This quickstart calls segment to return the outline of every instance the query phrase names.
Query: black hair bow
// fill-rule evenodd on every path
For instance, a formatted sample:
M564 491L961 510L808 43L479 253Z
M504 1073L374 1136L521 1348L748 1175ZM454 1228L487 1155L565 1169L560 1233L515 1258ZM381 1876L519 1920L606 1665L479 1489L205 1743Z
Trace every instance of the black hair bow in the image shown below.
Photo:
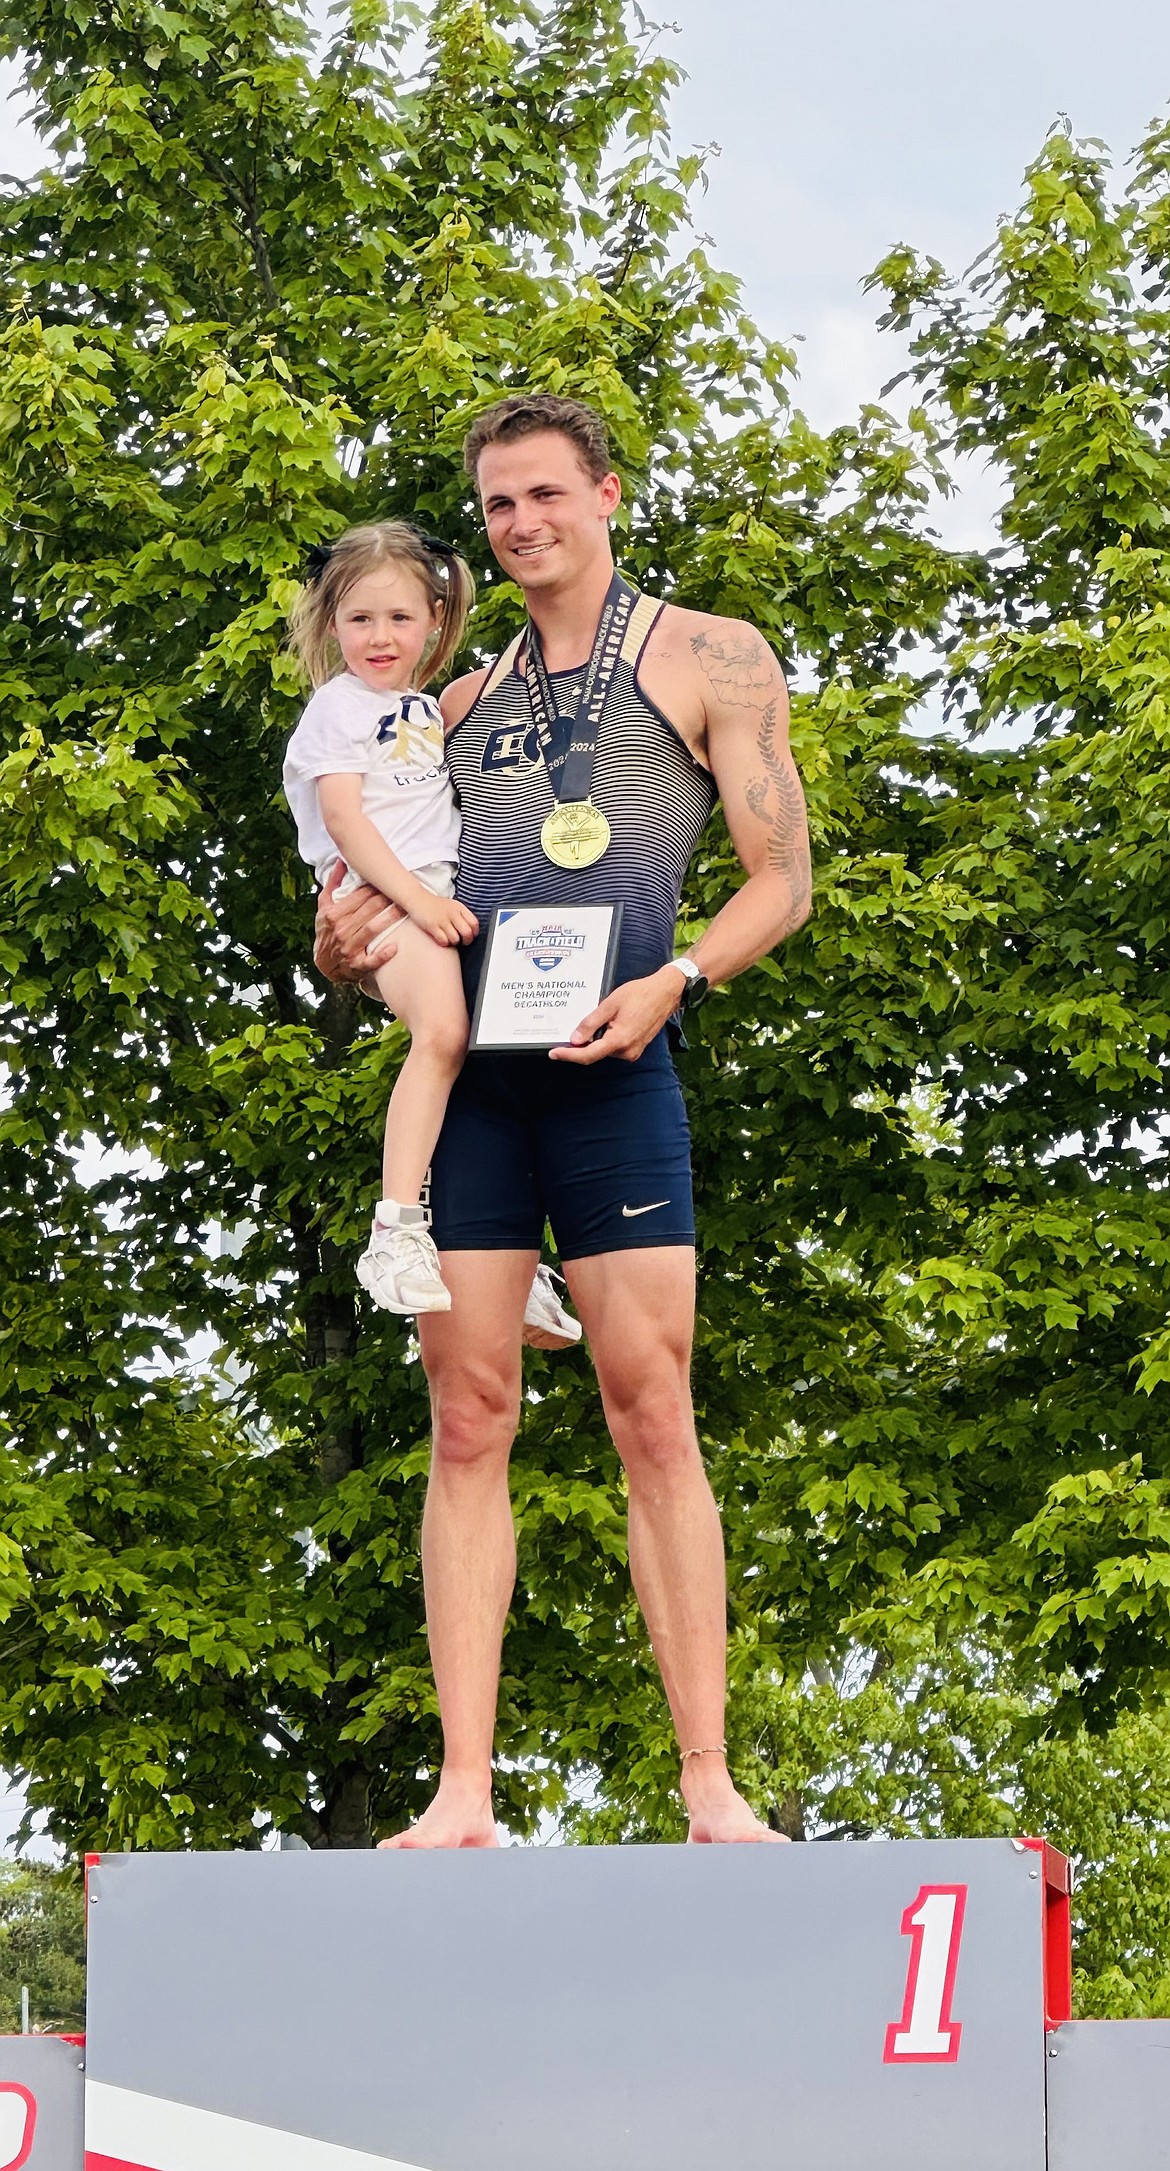
M419 530L419 537L427 551L433 555L441 557L449 561L454 559L457 553L453 545L440 538L425 533Z
M314 586L320 581L333 555L333 544L311 544L306 552L304 572L302 577L306 584Z

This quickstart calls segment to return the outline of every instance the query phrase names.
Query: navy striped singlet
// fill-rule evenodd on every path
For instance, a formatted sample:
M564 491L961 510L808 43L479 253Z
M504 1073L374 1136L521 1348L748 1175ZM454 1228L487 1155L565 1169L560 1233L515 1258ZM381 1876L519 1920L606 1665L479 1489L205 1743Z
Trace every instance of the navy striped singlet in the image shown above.
M613 679L598 738L592 797L610 821L611 843L601 859L586 869L561 869L547 861L540 844L541 825L555 804L522 676L515 670L520 638L501 655L467 716L447 735L447 756L464 823L456 895L478 916L482 934L463 954L468 1001L474 1001L490 913L501 906L621 902L624 907L616 976L618 983L655 971L673 954L675 921L686 869L718 796L714 781L637 683L638 662L663 605L641 596L634 610ZM563 715L574 715L585 675L585 668L549 675Z

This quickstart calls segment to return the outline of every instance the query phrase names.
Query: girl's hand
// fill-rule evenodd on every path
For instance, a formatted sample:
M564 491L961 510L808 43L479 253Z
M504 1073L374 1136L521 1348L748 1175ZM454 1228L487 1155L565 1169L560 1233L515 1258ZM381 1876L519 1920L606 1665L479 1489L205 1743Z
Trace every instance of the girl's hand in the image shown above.
M427 892L419 904L410 908L410 918L442 946L457 946L471 941L478 934L479 924L477 918L467 907L455 899L439 897Z

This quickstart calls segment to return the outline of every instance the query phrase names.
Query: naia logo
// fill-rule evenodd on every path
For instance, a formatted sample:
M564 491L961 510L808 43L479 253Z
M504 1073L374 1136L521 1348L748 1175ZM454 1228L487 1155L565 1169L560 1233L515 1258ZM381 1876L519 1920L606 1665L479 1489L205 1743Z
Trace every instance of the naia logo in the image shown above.
M518 953L526 956L541 972L548 973L560 966L568 955L585 947L586 938L583 933L572 931L554 923L515 937L515 947Z

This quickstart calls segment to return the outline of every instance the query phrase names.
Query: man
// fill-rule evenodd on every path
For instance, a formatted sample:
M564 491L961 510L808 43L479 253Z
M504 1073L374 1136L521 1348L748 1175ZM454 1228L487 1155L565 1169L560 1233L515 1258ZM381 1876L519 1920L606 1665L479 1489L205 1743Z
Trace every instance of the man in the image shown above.
M689 1388L695 1284L688 1136L664 1031L688 996L747 968L803 923L810 908L810 871L803 797L788 747L786 684L767 643L748 625L637 598L597 731L590 797L607 817L608 845L591 867L551 864L546 842L567 743L579 737L589 667L615 592L609 523L622 497L599 417L581 404L540 394L502 400L477 420L464 446L497 562L525 593L529 634L496 663L453 682L441 701L464 822L459 894L479 919L482 935L467 956L473 984L493 906L623 901L617 985L552 1057L534 1052L472 1055L452 1096L432 1175L432 1224L453 1309L418 1321L433 1410L433 1456L422 1536L428 1632L443 1725L444 1761L436 1797L414 1828L383 1845L493 1846L491 1762L502 1634L516 1575L507 1468L520 1411L522 1318L547 1212L596 1367L607 1422L628 1477L630 1566L674 1719L691 1839L708 1843L773 1839L731 1783L723 1748L726 1618L723 1536L697 1444ZM674 916L685 866L718 793L746 878L684 960L672 961ZM365 946L393 917L369 890L319 909L318 963L333 977L359 978L370 966Z

